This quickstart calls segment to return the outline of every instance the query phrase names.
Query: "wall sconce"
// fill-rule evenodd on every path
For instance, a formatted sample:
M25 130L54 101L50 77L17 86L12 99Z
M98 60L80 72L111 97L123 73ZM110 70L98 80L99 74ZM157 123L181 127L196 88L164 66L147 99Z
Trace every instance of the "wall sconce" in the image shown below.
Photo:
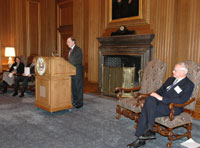
M9 69L13 63L12 61L12 57L15 57L15 48L13 47L6 47L5 50L5 57L9 57L8 63Z

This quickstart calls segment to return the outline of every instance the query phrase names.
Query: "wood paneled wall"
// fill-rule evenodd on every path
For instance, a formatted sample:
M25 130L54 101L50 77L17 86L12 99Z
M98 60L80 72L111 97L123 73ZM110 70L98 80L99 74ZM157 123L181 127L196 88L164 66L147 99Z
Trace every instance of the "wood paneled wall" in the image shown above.
M41 14L40 3L39 1L27 1L26 8L27 16L26 14L27 36L27 47L26 52L27 50L27 55L34 54L40 54L41 50L41 38L40 40L41 36L41 23L40 18Z
M178 61L181 61L185 59L193 60L199 63L200 63L200 8L200 1L198 0L193 0L189 1L185 0L177 0L178 5L177 3L176 23L175 30L176 30L175 35L175 41L176 45L175 46L176 52L175 54L177 55L176 59L176 63Z
M168 68L167 67L166 77L170 76L175 63L175 49L174 44L175 35L175 27L174 29L175 24L175 20L176 16L175 9L175 1L173 0L167 0L169 1L161 0L152 0L151 3L151 12L150 27L152 28L154 35L155 33L155 38L153 41L153 48L154 50L153 57L156 58L163 60L163 61L167 62Z
M41 41L40 39L41 44L41 48L40 55L43 56L51 56L52 51L56 50L57 48L57 38L56 33L57 35L56 20L56 1L54 0L40 0L40 8L41 13L40 17L41 27L40 33L41 35Z
M51 52L56 49L57 42L56 39L56 4L55 0L0 0L0 31L1 49L0 48L1 55L0 59L1 63L7 63L7 58L4 57L4 50L6 46L11 46L15 47L16 55L21 55L28 56L31 54L36 54L44 56L48 56L51 55ZM0 69L1 71L1 66Z
M100 33L100 29L101 19L100 15L101 13L101 1L99 1L89 0L88 6L89 6L88 24L89 29L88 30L88 80L91 82L97 82L98 78L98 48L99 44L97 40L95 39L101 35Z
M76 38L78 46L80 46L82 48L83 52L84 55L85 49L83 49L84 45L84 20L85 22L84 17L84 6L85 0L73 0L74 5L73 8L74 8L73 11L73 36Z

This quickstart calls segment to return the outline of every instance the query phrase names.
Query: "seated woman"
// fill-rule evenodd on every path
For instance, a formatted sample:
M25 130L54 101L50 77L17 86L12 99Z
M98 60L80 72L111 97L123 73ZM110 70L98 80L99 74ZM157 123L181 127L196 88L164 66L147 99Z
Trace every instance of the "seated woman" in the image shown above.
M20 93L19 97L24 97L24 94L27 88L29 80L30 81L34 81L35 79L35 66L36 60L34 57L32 60L32 63L27 64L27 67L31 68L30 69L30 73L28 75L25 73L24 73L20 76L16 77L14 87L14 91L15 91L13 95L13 96L17 96L18 95L19 83L22 82L23 82L22 86L21 95Z
M22 75L24 72L24 64L21 62L21 58L19 57L15 57L14 61L15 61L12 65L9 70L9 72L4 72L3 75L3 80L0 84L0 93L5 93L7 92L7 88L9 84L11 86L14 82L14 76L17 75L15 76Z

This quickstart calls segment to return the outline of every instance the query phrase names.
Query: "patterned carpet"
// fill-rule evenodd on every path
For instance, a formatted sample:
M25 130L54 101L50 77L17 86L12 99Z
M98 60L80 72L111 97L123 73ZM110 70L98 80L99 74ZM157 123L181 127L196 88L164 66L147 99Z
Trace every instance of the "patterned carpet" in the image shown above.
M35 98L33 94L25 94L25 97L22 99L18 97L12 97L12 92L7 92L9 93L0 96L0 147L3 148L125 148L127 144L134 140L134 122L124 117L119 120L115 119L115 114L116 100L108 97L105 97L88 94L84 94L84 107L78 110L67 111L67 110L54 113L50 113L35 107L34 104ZM156 133L157 140L147 141L145 148L155 148L166 147L168 139L157 134ZM200 136L199 132L200 126L200 121L196 120L193 125L192 134L195 141L200 143ZM173 147L177 148L181 147L180 143L187 140L187 137L174 142ZM183 129L176 129L181 131Z

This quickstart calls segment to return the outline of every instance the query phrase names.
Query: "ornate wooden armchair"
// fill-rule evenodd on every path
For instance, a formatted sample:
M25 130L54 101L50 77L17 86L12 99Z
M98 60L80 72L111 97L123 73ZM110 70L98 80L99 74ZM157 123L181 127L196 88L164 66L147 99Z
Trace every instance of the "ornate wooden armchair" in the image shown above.
M166 63L163 62L155 59L147 63L146 67L145 67L141 83L141 86L134 88L130 89L120 88L116 88L118 101L116 109L116 112L119 114L115 117L118 119L123 115L126 117L130 118L131 120L135 120L136 124L135 128L137 125L137 124L140 112L141 112L142 104L137 98L139 97L143 97L143 95L151 93L151 92L156 90L161 87L165 73L166 69ZM122 97L122 93L123 91L130 92L136 92L137 90L137 93L134 93L134 96L130 98L126 98Z
M191 138L191 134L192 118L192 114L195 108L196 100L195 98L198 96L199 87L200 83L200 64L197 64L191 61L187 61L184 63L187 63L189 67L188 75L187 75L189 79L193 82L195 86L193 92L193 94L190 100L189 100L184 104L170 104L169 107L171 110L170 116L163 117L159 117L155 119L155 126L154 131L159 133L164 136L168 136L169 142L167 145L168 148L170 148L172 144L173 140L179 139L185 136L187 136L188 139ZM184 107L185 111L186 112L181 113L180 115L174 116L174 107ZM182 127L186 128L186 132L181 134L180 132L179 134L175 133L174 130L172 130L178 127Z

